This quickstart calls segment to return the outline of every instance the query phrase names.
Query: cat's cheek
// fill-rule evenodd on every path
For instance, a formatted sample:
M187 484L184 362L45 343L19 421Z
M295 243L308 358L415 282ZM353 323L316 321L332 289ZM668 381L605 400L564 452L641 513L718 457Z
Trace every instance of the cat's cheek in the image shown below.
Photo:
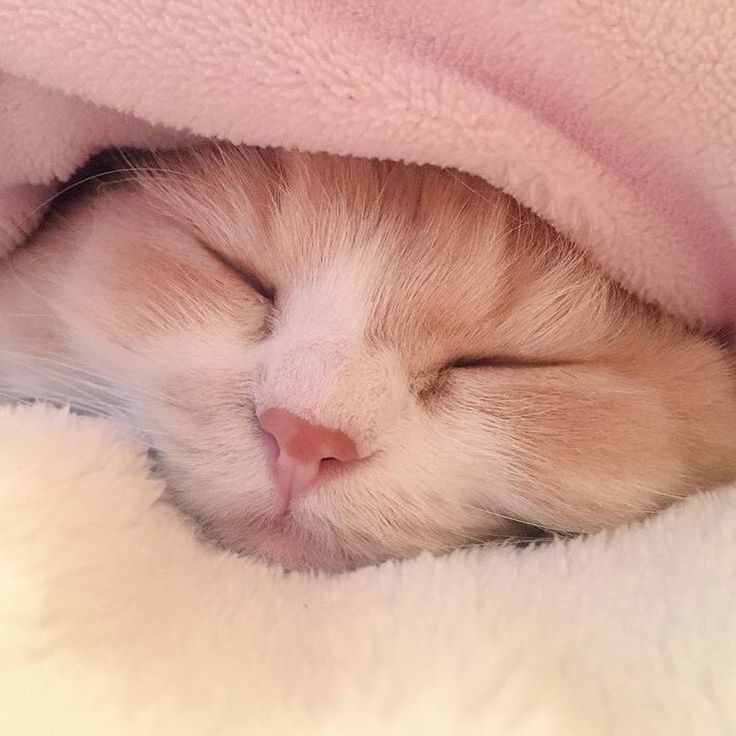
M154 431L154 440L160 453L162 471L170 487L170 496L176 504L200 520L221 524L258 525L259 520L273 518L278 510L266 449L255 434L246 427L228 430L198 427L195 420L179 421L176 430L172 432L172 426L165 426Z
M145 346L152 340L169 338L179 333L185 340L188 333L214 334L229 331L239 343L261 341L269 332L273 309L272 304L220 264L213 264L195 248L181 252L181 243L172 243L167 249L167 241L179 238L177 231L157 229L157 240L154 244L142 221L131 229L122 226L113 213L98 211L87 222L93 234L106 236L106 248L100 248L95 240L83 239L79 245L80 253L71 265L59 297L58 308L63 320L77 331L96 334L97 338L132 351Z

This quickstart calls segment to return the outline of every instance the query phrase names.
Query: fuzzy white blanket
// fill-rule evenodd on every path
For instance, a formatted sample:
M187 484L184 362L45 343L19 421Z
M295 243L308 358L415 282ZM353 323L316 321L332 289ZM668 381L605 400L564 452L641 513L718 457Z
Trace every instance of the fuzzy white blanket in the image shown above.
M162 485L147 474L144 451L99 421L39 407L0 410L0 707L4 733L20 736L166 736L360 734L484 736L723 735L736 733L736 513L736 489L698 496L647 523L585 539L524 550L492 548L365 569L339 577L288 575L203 544L185 519L157 501Z

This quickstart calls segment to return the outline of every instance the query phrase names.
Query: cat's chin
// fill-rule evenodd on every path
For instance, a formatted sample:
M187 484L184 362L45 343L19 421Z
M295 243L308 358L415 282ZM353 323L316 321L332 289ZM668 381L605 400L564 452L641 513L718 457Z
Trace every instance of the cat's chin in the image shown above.
M289 571L299 571L316 570L328 572L344 572L379 560L361 559L342 548L331 533L321 534L308 530L290 517L286 516L256 523L240 520L231 520L208 524L205 528L205 532L223 546L238 553L255 557L280 566Z

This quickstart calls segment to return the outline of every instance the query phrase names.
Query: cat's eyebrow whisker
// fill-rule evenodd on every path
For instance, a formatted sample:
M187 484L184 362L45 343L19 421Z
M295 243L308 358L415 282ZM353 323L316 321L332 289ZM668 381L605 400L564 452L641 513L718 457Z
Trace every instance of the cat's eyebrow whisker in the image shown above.
M125 173L134 173L143 170L136 166L112 169L108 169L69 183L58 190L35 207L29 211L20 219L19 224L20 230L28 222L35 218L39 213L48 209L53 203L64 195L95 180L100 180L102 186L107 186L141 180L139 176L118 177L114 175ZM160 173L170 173L182 178L186 177L186 172L168 171L162 169ZM106 177L116 177L107 180ZM192 174L189 178L196 178Z
M172 181L190 180L197 183L205 188L210 188L215 195L216 189L203 178L182 169L175 169L144 165L140 165L130 159L125 152L116 148L118 155L129 165L121 167L104 170L80 179L73 180L60 188L24 215L19 222L19 227L21 231L26 223L32 221L40 212L44 212L55 202L63 196L76 189L96 180L100 180L102 186L108 186L127 183L133 181L140 182L142 186L151 182L160 190L160 182L165 181L167 177ZM155 174L157 177L143 177L139 174ZM132 174L126 177L115 176L124 173Z
M99 172L97 174L91 175L80 180L74 181L61 188L26 214L20 221L21 226L36 216L41 211L45 210L56 200L72 190L97 179L123 172L130 171L128 167L114 170Z

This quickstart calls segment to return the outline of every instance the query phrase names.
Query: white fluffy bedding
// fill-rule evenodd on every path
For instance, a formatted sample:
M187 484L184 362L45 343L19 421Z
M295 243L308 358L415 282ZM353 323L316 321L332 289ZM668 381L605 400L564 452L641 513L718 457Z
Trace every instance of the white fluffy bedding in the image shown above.
M336 577L283 573L203 544L186 520L157 500L162 485L148 474L144 451L103 422L41 407L0 409L0 713L3 734L84 735L355 734L632 735L736 734L736 489L702 495L642 524L589 538L530 549L489 548L371 568Z

